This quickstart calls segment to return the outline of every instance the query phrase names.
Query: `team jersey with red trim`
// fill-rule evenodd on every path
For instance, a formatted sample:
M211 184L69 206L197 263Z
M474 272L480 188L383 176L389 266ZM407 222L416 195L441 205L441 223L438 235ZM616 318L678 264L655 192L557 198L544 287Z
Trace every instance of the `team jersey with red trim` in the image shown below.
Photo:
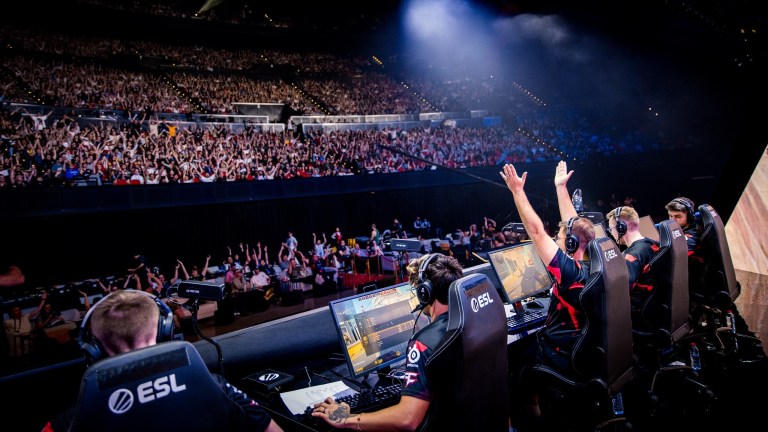
M547 266L547 270L553 275L555 282L550 301L547 320L543 331L544 341L550 345L556 351L570 353L574 344L578 338L585 323L585 317L579 301L579 296L589 276L589 263L585 261L576 261L561 250L559 250Z
M650 269L650 262L653 257L659 250L659 243L649 238L643 238L632 243L623 253L628 272L628 277L631 309L632 313L633 327L638 329L643 327L641 314L643 305L651 294L654 288L652 275Z

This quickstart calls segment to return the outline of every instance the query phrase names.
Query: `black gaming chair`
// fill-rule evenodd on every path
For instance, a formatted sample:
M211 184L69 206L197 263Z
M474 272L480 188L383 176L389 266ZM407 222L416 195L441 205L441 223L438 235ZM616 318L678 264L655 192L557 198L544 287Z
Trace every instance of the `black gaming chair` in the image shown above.
M209 431L228 430L227 422L233 411L233 404L225 395L206 367L200 355L191 343L184 341L171 341L98 361L87 369L82 379L71 431L91 431L184 430ZM234 410L240 409L234 404Z
M701 253L704 258L703 272L698 283L694 284L695 291L691 293L696 303L712 306L724 311L732 305L740 293L741 287L736 277L722 219L715 209L707 203L698 207L701 216L702 230L700 241Z
M658 224L660 249L650 261L654 289L642 308L643 330L633 328L635 354L639 360L638 377L627 394L628 405L634 405L638 412L643 412L642 419L665 419L670 415L679 415L683 412L698 415L709 413L716 395L702 382L688 364L689 342L696 339L702 347L700 336L693 333L689 313L689 293L687 244L685 235L678 223L672 220L664 220Z
M689 312L689 294L687 244L684 232L675 220L664 220L658 224L659 238L659 250L653 257L650 263L654 289L642 308L641 314L644 325L642 329L633 328L636 352L639 344L651 347L654 354L663 354L674 347L681 338L691 332Z
M710 356L711 369L726 374L735 368L747 365L762 364L768 361L759 338L749 331L742 317L736 312L735 301L740 294L741 286L736 277L722 219L716 210L710 204L704 204L698 207L703 228L700 240L701 254L704 258L702 275L693 284L695 291L691 293L692 318L698 323L698 332L710 333L704 342L715 355ZM729 326L727 314L728 310L733 310L736 332Z
M427 414L418 430L509 431L508 385L507 328L504 308L498 292L485 274L471 274L456 281L449 287L447 331L427 364L427 373L435 387L434 396Z
M623 414L622 389L631 382L635 375L627 268L619 248L609 237L592 240L588 246L590 261L590 276L578 299L585 312L587 324L571 355L571 363L576 375L566 375L544 364L539 364L523 369L521 376L522 384L535 386L539 391L539 402L543 419L558 430L600 429L604 427L629 426Z

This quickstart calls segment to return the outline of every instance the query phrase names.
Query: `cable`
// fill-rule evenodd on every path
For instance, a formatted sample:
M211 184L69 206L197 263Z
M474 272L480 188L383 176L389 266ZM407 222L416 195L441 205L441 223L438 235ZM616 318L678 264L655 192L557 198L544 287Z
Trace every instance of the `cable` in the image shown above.
M350 378L344 376L332 369L329 369L329 371L341 379L346 385L352 384L351 387L355 387L358 392L362 393L370 390L370 386L364 381L360 383Z
M415 335L418 321L422 314L424 309L422 308L420 308L416 317L414 321L412 336Z
M334 381L334 379L330 377L324 375L313 371L310 371L305 365L305 371L307 374L309 382L307 386L311 386L311 375L316 376L322 378L327 381L330 382Z

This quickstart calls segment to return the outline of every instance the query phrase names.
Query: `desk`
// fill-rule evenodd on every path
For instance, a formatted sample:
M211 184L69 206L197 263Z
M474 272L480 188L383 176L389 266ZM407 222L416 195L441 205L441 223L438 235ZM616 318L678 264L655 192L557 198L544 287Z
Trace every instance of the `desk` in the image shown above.
M310 378L314 385L340 380L338 375L350 376L345 363L332 355L328 356L321 354L313 357L305 370L303 364L296 364L291 366L288 362L274 363L267 367L273 367L281 372L290 374L294 377L294 381L281 386L280 391L288 391L301 389L309 385ZM284 405L278 391L265 394L254 385L248 386L245 379L240 387L267 408L277 423L286 431L325 431L334 430L325 423L313 418L308 421L304 421L288 411ZM516 354L529 344L520 342L535 340L529 337L536 329L532 329L527 332L508 336L510 363L514 357L519 360L523 357ZM367 381L372 388L377 384L377 379L373 374ZM339 348L334 347L330 349L338 350ZM333 369L335 373L329 371Z
M291 413L285 405L280 395L280 391L284 392L306 388L312 385L326 384L333 381L337 381L341 379L336 373L346 377L349 373L345 362L330 359L323 361L317 361L303 366L299 365L279 370L293 376L294 380L279 387L279 391L261 389L249 379L243 379L241 388L257 401L269 412L272 417L286 432L293 431L299 431L303 432L316 431L323 432L337 430L320 419L308 419L300 422L301 418ZM375 386L376 377L372 377L367 380L371 386Z
M525 330L512 334L508 334L507 340L509 345L530 335L534 334L543 327L546 320L546 314L545 317L532 326L524 329ZM525 303L523 303L524 310L540 310L547 311L549 307L550 297L542 298L537 297L535 301L541 304L542 308L531 308ZM514 310L514 305L505 304L504 307L508 317L510 312Z

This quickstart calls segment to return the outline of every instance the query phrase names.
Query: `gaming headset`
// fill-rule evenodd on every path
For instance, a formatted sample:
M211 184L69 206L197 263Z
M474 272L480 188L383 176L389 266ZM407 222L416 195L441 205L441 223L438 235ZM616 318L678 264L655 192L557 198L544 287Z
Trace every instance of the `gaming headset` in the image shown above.
M687 224L691 225L691 224L695 223L695 212L691 204L688 199L682 198L676 198L672 200L672 202L683 206L686 210L687 215Z
M580 218L578 217L572 217L567 220L566 226L565 245L567 255L573 254L579 247L580 243L579 239L576 235L572 234L571 230L574 222Z
M91 332L89 327L89 323L92 312L98 307L98 303L88 310L82 322L78 339L78 343L81 351L84 355L89 365L107 356L100 342ZM136 290L138 292L151 298L159 308L159 313L157 337L157 342L170 341L173 337L174 322L173 321L173 314L168 305L164 303L161 299L147 292ZM99 303L115 293L113 292L104 297Z
M434 299L433 287L431 281L425 276L425 272L430 262L434 260L440 254L430 254L427 258L423 259L418 272L418 280L415 288L417 297L421 308L423 308L432 303Z
M621 213L624 207L622 206L616 208L615 212L616 226L616 230L618 235L617 240L624 236L627 231L627 226L626 222L620 219Z

